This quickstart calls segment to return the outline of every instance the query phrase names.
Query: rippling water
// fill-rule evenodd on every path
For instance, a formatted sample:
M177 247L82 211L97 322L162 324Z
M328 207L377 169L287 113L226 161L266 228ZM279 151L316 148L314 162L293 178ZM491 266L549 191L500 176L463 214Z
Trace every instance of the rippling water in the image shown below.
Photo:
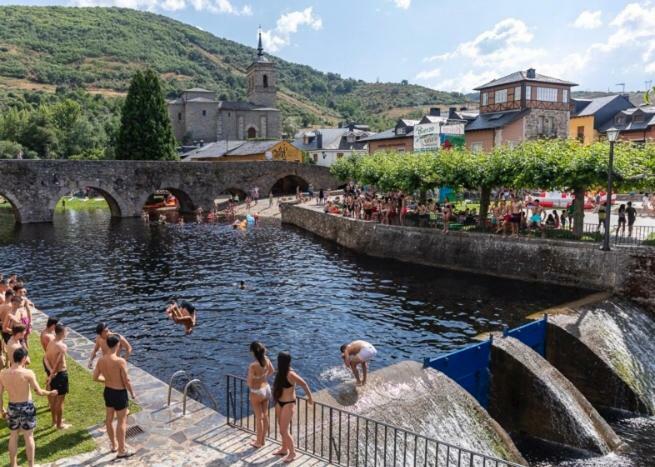
M4 272L15 271L26 278L31 297L42 310L62 318L69 325L91 339L98 321L107 321L113 330L126 336L134 346L133 362L165 380L176 369L189 369L222 396L220 386L226 373L243 374L249 361L248 344L257 338L265 343L273 356L280 350L291 350L296 367L317 389L350 378L340 367L339 344L351 339L364 338L374 343L380 352L374 366L382 366L404 359L420 359L463 346L480 332L520 323L527 313L580 297L582 290L555 288L361 257L296 229L263 225L247 231L233 231L230 226L217 224L148 225L139 220L111 221L104 211L59 214L53 225L0 226L0 263ZM177 297L188 299L199 308L199 325L188 337L163 314L168 299ZM234 286L240 280L247 282L246 291Z

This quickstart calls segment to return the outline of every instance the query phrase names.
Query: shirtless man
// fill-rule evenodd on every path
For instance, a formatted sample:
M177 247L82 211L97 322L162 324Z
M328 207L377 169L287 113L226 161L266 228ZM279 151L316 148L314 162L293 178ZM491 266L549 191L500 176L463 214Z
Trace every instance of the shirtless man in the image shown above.
M7 362L7 367L9 367L11 363L11 355L17 350L21 348L25 348L27 350L24 344L25 331L26 331L25 327L21 325L15 325L12 329L12 334L10 338L6 344ZM27 359L27 365L31 364L29 357Z
M65 396L69 391L69 384L66 361L67 345L63 342L67 334L65 326L56 323L55 328L55 339L48 344L45 354L44 362L48 376L46 388L57 390L57 396L52 402L51 411L53 426L60 430L71 428L71 425L63 423L63 412Z
M40 342L45 354L48 346L51 341L55 340L55 327L58 323L58 319L50 317L47 321L46 328L41 332L40 337ZM55 401L55 396L48 396L48 401L50 410L52 413ZM45 356L43 362L43 366L47 377L50 378L50 372L45 362ZM47 381L46 384L47 387Z
M2 337L5 344L8 341L11 335L10 331L6 332L3 327L4 322L7 315L14 312L14 309L12 304L12 300L14 296L14 293L12 289L7 289L4 294L5 299L4 303L0 307L0 327L2 331Z
M21 320L21 314L19 310L24 306L24 298L14 295L11 300L11 310L7 312L3 320L2 325L2 330L3 340L4 338L6 343L11 333L12 328L17 325L22 325Z
M107 350L98 361L93 374L94 381L105 383L104 396L106 411L106 428L110 443L112 452L118 451L117 458L126 458L134 454L126 449L125 440L128 412L128 391L134 401L136 399L127 371L127 364L126 360L118 356L120 338L116 335L110 335L106 340ZM117 419L116 429L114 432L113 422L115 415Z
M183 324L185 328L185 334L188 335L192 333L196 323L196 311L194 306L185 301L181 301L178 305L175 301L167 308L166 313L176 324ZM245 284L239 288L245 289Z
M31 397L31 388L40 396L56 395L57 391L46 391L41 389L36 379L34 372L24 368L28 357L26 349L22 348L15 351L12 356L12 363L10 368L0 371L0 418L7 418L7 423L10 430L9 451L10 467L17 467L18 438L22 433L26 448L26 456L30 467L34 466L35 445L33 435L33 430L36 425L36 410ZM7 411L3 411L3 397L5 389L9 394L9 402Z
M102 350L103 355L107 354L108 350L107 342L108 336L115 335L119 338L119 344L117 353L120 357L120 351L124 349L125 359L127 361L132 352L132 348L128 341L122 335L116 334L112 334L106 323L99 323L96 328L96 332L97 336L95 340L95 345L88 363L88 368L91 369L98 350Z
M368 363L377 355L377 351L373 345L363 340L357 340L347 344L342 345L340 349L345 366L352 371L356 379L357 385L363 385L367 383ZM361 364L363 376L361 380L360 379L359 372L357 366Z

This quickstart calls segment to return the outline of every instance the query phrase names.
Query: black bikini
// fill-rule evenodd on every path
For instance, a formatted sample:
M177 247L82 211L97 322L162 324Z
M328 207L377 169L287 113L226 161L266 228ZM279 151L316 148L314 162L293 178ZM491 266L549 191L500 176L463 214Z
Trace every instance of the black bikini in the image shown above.
M294 400L286 401L282 401L278 400L277 403L280 407L281 408L288 404L295 404L296 402L295 398ZM286 388L290 388L294 387L294 384L289 383L288 379L282 386L286 389Z

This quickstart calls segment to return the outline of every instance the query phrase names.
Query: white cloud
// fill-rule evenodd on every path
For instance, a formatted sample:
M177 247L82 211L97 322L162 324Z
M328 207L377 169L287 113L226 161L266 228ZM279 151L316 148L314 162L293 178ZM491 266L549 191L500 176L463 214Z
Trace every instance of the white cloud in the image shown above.
M441 69L437 68L435 68L436 69L422 71L417 74L416 79L421 80L429 80L441 76Z
M592 11L590 10L585 10L579 15L572 25L573 27L583 29L595 29L601 27L603 23L601 18L602 12L601 10Z
M279 17L276 23L276 27L271 30L262 31L262 39L265 49L270 52L277 52L282 48L291 44L291 35L297 32L301 26L307 26L314 30L320 30L322 27L322 19L314 14L312 6L300 11L295 11L284 14Z
M409 9L411 5L411 0L393 0L395 5L399 8L405 10Z
M500 75L493 71L487 71L479 73L472 70L470 70L462 75L452 78L447 79L429 86L434 89L441 90L455 91L465 93L471 92L474 88L500 77Z
M253 14L252 8L248 5L240 7L235 6L230 0L72 0L71 5L81 7L91 7L95 6L108 7L114 6L119 7L151 11L157 10L172 11L182 10L190 7L198 11L207 11L211 13L219 14L240 15L249 16Z

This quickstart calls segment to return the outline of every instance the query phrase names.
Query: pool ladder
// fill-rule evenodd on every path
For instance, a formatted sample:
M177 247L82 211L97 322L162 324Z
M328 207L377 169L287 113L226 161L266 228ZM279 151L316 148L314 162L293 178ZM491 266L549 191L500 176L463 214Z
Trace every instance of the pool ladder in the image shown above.
M218 404L216 400L209 391L203 382L197 378L189 380L185 385L183 391L183 416L186 415L186 408L189 389L193 386L199 387L207 395L211 401L215 411L218 411ZM168 390L167 406L170 406L171 402L173 383L176 379L182 376L186 376L188 380L190 376L184 369L174 372L170 379Z

